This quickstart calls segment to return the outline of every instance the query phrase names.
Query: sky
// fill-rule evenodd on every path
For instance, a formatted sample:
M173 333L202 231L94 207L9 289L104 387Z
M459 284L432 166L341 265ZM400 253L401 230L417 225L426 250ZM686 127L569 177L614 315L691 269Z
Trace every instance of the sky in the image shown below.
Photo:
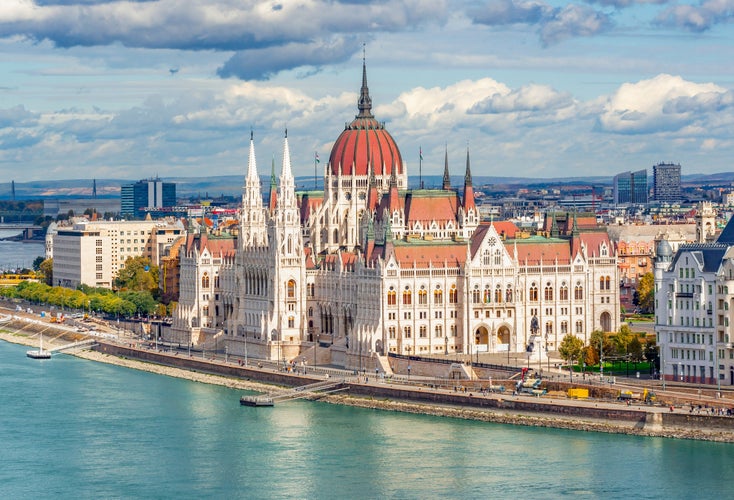
M250 131L254 136L259 174L268 175L274 160L279 171L284 133L287 129L294 175L313 175L315 153L320 157L319 176L335 139L356 114L364 56L375 118L384 123L398 145L410 175L418 175L419 151L423 151L422 174L441 175L446 150L452 175L462 175L468 147L474 175L550 178L614 174L651 167L660 162L681 163L683 174L731 172L734 155L734 0L588 0L584 1L516 0L463 1L455 0L125 0L1 0L0 5L0 182L54 179L140 179L154 177L246 175Z

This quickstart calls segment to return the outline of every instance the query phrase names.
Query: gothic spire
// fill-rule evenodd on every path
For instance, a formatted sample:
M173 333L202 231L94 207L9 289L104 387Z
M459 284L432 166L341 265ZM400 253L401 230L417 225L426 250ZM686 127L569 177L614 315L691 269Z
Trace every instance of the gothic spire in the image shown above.
M467 148L466 162L465 183L466 186L472 186L472 176L470 166L470 160L469 149Z
M359 113L356 118L374 118L374 117L371 111L371 98L369 94L369 89L367 83L366 68L366 64L364 52L364 46L363 49L363 66L362 85L358 102Z
M442 189L445 190L449 190L450 188L450 177L448 165L448 158L447 147L446 145L445 154L445 162L443 178L443 185Z

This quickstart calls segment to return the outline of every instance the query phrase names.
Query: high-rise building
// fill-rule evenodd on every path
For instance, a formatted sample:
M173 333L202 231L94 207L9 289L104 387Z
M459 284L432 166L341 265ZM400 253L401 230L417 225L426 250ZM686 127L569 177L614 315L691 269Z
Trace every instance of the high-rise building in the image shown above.
M142 218L149 212L158 210L164 208L174 207L176 204L176 187L175 183L168 183L162 181L158 178L141 180L133 184L123 185L121 188L121 214L126 217L137 218Z
M681 164L661 163L653 166L654 180L654 200L664 202L678 202L681 198Z
M647 171L644 169L634 172L628 171L615 176L613 181L614 197L614 203L618 205L621 204L646 204L648 200Z

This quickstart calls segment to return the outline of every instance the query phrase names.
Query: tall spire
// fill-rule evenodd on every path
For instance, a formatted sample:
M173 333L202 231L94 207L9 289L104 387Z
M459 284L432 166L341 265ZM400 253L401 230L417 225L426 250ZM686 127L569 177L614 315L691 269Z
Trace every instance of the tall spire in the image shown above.
M469 150L467 147L466 164L465 181L465 185L470 186L472 186L472 178L470 166L470 159Z
M269 208L272 213L275 209L277 204L277 182L275 174L275 158L273 154L271 166L270 194Z
M356 118L374 118L371 111L371 100L367 83L365 49L363 44L363 66L362 85L358 105L359 113Z
M445 153L445 164L443 178L443 185L442 189L445 190L449 190L450 188L450 178L448 166L448 159L447 146L446 144Z
M254 144L254 134L251 128L249 151L247 176L246 179L249 180L258 180L256 160Z
M472 182L472 178L470 166L470 161L469 150L467 147L466 166L466 171L464 181L464 198L463 202L465 210L476 209L473 190Z

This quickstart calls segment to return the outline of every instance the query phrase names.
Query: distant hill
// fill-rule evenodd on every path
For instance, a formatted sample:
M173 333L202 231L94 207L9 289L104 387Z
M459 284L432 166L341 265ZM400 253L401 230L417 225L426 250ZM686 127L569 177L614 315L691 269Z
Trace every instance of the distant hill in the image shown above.
M15 199L69 198L92 197L93 179L70 179L68 180L52 180L15 183ZM245 178L241 174L228 176L162 178L167 182L175 182L177 186L177 196L182 197L198 196L209 197L240 195ZM584 184L596 186L610 186L613 178L609 176L595 176L540 179L536 178L493 176L476 176L472 177L474 186L492 185L501 186L519 186L534 187ZM734 183L734 172L723 172L712 174L690 174L682 176L682 182L701 184L721 184ZM121 186L133 181L120 179L96 179L97 198L108 198L119 197ZM417 188L422 179L425 188L439 188L442 184L442 175L425 175L421 179L417 176L410 176L409 183L411 188ZM301 176L296 178L297 189L302 190L315 189L314 176ZM11 182L0 183L0 200L12 200ZM464 182L463 175L451 176L451 183L454 188L460 188ZM268 187L270 180L269 176L262 176L261 180L264 190ZM316 184L318 190L323 189L323 178L319 177ZM651 171L648 182L652 183Z

